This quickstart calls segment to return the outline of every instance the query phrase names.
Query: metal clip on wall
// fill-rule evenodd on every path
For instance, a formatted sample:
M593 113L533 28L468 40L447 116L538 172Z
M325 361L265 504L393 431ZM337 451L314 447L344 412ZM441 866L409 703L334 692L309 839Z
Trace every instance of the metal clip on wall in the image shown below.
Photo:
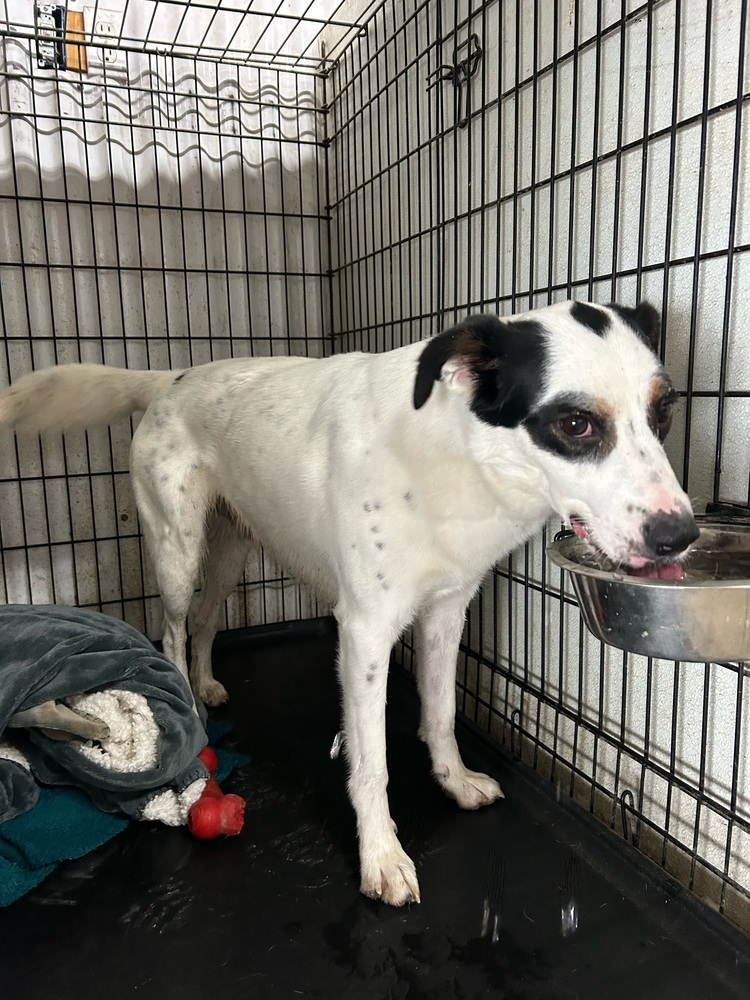
M469 82L471 78L477 71L482 55L482 50L477 33L472 33L467 40L458 45L454 51L452 64L442 64L435 70L428 74L428 90L443 82L448 81L452 82L455 90L455 109L456 123L459 128L465 128L469 122L470 114L470 93ZM467 54L460 60L458 55L463 49L467 49Z

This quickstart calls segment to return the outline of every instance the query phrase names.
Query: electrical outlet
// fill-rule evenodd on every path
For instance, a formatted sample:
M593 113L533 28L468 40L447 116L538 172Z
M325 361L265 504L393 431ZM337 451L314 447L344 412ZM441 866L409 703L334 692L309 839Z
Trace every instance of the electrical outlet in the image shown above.
M122 57L117 48L121 36L123 16L122 11L107 10L97 7L85 7L84 11L86 18L87 30L91 32L92 38L91 45L97 53L99 61L108 65L114 65L121 61ZM97 38L101 39L103 43L102 47L97 47Z
M62 5L42 2L37 2L35 11L37 38L37 61L40 68L51 69L55 68L66 69L66 57L64 40L66 8Z

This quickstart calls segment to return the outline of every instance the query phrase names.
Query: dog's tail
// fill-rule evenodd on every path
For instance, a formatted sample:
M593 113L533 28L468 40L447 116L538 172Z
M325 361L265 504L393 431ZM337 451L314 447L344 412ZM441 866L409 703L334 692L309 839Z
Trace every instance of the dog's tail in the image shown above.
M165 392L181 372L177 371L133 371L95 364L66 364L31 373L19 379L0 394L0 426L11 427L18 431L79 430L110 424L139 411L144 411L154 399Z

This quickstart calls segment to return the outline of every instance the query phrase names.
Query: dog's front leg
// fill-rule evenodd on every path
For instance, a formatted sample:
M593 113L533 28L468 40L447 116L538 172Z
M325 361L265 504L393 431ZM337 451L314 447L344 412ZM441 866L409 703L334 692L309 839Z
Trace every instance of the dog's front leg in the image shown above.
M340 634L339 669L343 703L345 747L349 768L349 794L356 813L359 846L362 893L394 906L421 900L414 864L402 848L396 836L388 807L385 723L386 690L392 635L384 633L382 621L338 614Z
M417 677L421 703L421 722L419 735L429 748L434 774L442 788L464 809L476 809L504 796L500 785L487 775L467 769L462 761L455 737L456 696L455 692L457 655L465 618L466 594L437 602L422 613L417 628Z

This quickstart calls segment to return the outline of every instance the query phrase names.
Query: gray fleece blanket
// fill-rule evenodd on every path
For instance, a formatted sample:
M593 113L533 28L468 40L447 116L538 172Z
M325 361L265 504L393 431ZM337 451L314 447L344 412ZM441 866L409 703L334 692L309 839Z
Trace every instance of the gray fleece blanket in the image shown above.
M188 685L176 667L133 627L103 614L60 606L1 606L0 611L0 741L8 740L30 766L0 755L0 823L29 810L38 798L37 781L47 785L73 785L85 790L100 809L139 818L148 801L167 788L179 792L209 772L196 757L207 742L203 720L196 715ZM146 769L118 771L99 763L95 746L87 755L81 752L81 741L58 741L35 729L5 731L11 716L51 700L64 701L73 696L108 690L134 692L144 697L158 728L155 761Z

